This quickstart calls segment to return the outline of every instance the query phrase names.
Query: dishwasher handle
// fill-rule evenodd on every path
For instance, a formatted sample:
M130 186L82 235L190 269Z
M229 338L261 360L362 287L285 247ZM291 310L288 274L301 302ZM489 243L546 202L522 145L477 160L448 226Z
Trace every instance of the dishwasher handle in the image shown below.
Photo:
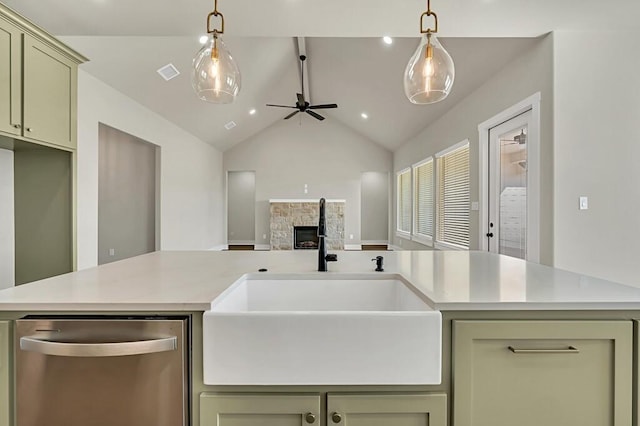
M148 340L131 341L112 343L76 343L58 342L49 340L45 340L36 336L25 336L20 338L20 348L25 351L36 352L47 355L74 357L109 357L146 354L171 351L177 349L177 337L173 336L171 337Z

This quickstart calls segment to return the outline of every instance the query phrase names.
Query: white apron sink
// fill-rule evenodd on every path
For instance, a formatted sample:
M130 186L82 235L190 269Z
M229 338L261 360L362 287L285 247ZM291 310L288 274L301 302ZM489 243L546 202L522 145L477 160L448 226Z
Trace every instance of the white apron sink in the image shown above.
M442 339L441 314L430 307L424 297L399 275L389 274L250 274L242 277L212 302L210 311L203 313L203 351L204 383L212 385L278 385L439 384L441 380Z

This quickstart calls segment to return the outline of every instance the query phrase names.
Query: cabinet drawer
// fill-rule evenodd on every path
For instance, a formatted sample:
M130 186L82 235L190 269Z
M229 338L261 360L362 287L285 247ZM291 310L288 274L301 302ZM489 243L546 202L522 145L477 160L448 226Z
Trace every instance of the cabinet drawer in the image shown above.
M632 323L625 321L454 321L453 334L453 421L455 426L540 426L563 426L570 425L593 426L631 426L632 364Z
M287 426L318 425L320 421L320 396L315 394L219 394L201 393L200 398L200 426Z

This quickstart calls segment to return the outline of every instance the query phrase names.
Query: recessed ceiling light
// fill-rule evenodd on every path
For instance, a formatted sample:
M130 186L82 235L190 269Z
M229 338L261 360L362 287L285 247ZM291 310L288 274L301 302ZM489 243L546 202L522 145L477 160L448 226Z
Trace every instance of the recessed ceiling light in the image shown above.
M173 64L170 63L166 65L157 70L158 74L163 77L166 81L168 81L178 76L180 73L177 69Z
M233 121L231 121L227 123L223 126L228 130L230 130L235 127L236 127L236 123Z
M361 112L361 117L364 119L368 119L368 114L363 112L362 114Z
M208 40L208 36L204 35L199 38L199 42L202 44L205 44Z
M384 43L388 45L391 45L393 43L393 39L389 36L384 36L383 39Z
M257 111L255 110L257 109L251 109L249 112L250 115L255 115Z

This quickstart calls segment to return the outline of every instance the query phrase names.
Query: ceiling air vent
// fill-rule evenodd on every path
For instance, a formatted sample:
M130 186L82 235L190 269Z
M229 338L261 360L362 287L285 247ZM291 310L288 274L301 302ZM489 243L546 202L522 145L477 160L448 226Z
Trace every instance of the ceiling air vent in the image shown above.
M230 130L235 127L236 127L236 123L234 121L230 121L224 125L225 129Z
M170 63L166 65L157 70L158 74L162 77L167 81L168 81L174 78L180 74L180 73L177 69L173 64Z

